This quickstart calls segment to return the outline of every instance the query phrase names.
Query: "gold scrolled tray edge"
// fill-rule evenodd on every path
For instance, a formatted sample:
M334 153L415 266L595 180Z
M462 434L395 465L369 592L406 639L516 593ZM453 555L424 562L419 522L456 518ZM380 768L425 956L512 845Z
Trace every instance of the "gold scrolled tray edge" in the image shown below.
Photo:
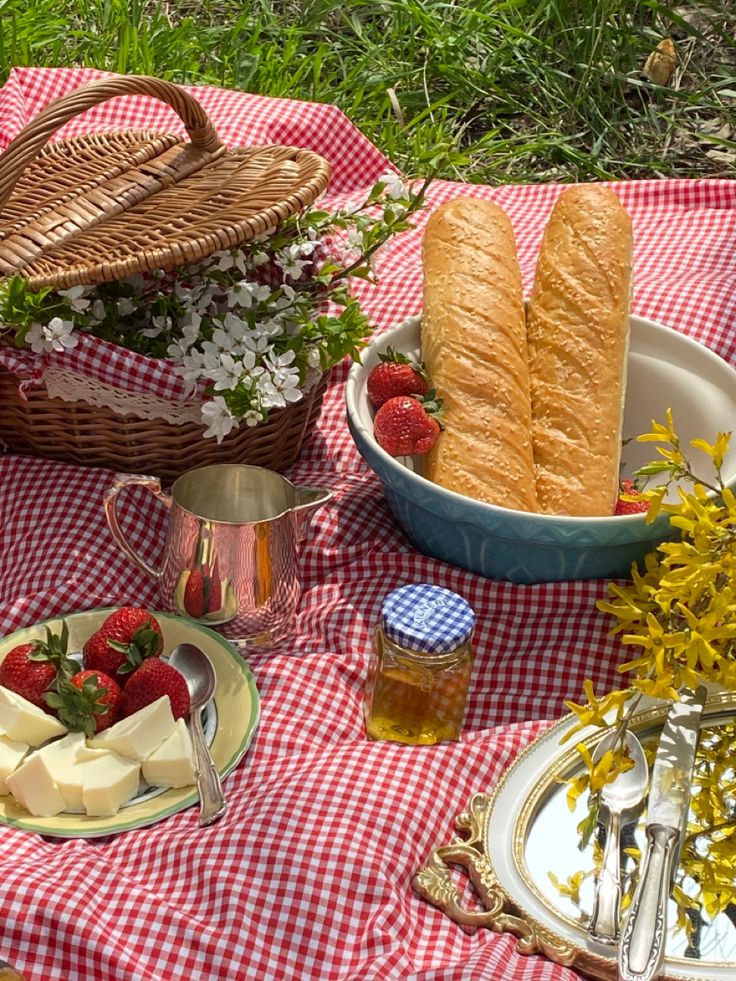
M540 953L561 965L591 971L587 956L605 965L605 960L582 950L578 950L538 923L516 904L499 882L483 845L485 823L493 804L493 797L478 792L471 799L468 811L457 815L454 822L456 829L467 833L467 838L436 848L425 865L414 874L411 884L417 893L443 911L464 928L487 927L495 932L510 933L517 937L517 951L526 954ZM463 906L461 894L452 881L451 870L452 865L463 866L484 910L470 910Z
M488 848L488 826L498 802L514 773L524 766L543 744L559 743L559 736L577 720L568 714L542 731L521 751L499 780L491 794L479 792L473 795L466 810L456 815L453 822L457 833L450 843L437 846L431 853L427 862L412 875L412 887L417 894L442 911L469 933L480 927L500 933L508 933L517 937L516 950L523 955L540 954L559 964L585 973L602 981L615 981L617 976L616 947L606 948L591 942L601 953L569 938L539 921L500 880ZM544 791L556 777L547 775L544 779L538 779L520 802L510 832L509 850L511 859L521 871L529 888L536 891L528 878L523 855L524 841ZM592 750L604 734L603 730L590 726L579 733L571 747L558 750L555 756L555 776L570 770L576 755L575 745L583 741ZM696 974L685 961L667 958L663 976L674 981L715 981L712 973L700 973L699 968L710 972L713 966L710 962L695 963ZM716 722L725 716L736 722L736 693L719 691L709 695L703 720ZM632 723L636 731L663 725L670 703L647 701L646 707L635 714ZM453 883L452 866L464 869L482 908L470 909L464 905L461 890ZM731 972L735 964L722 965ZM567 918L560 915L561 926ZM677 970L682 964L684 973Z

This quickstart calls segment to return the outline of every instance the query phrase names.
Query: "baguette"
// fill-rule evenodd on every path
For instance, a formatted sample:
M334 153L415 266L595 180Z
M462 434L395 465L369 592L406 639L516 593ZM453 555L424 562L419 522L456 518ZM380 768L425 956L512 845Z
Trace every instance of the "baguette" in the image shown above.
M532 437L539 509L542 513L589 516L613 514L618 488L628 349L632 256L631 220L612 190L596 185L581 185L565 191L556 203L543 238L528 315L528 342L532 411Z
M483 199L460 197L439 207L430 217L423 237L424 305L421 331L422 356L438 395L443 399L443 432L425 460L425 477L448 489L481 501L523 511L537 511L531 438L531 412L522 285L511 222L501 208Z

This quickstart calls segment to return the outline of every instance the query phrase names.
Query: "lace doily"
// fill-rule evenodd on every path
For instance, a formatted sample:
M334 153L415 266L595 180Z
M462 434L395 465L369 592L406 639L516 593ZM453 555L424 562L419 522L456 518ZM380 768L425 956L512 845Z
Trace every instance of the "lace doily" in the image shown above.
M71 370L52 365L45 372L43 378L49 396L70 402L83 401L95 406L111 409L115 413L122 416L132 415L147 420L160 419L175 425L188 422L201 423L200 403L177 403L148 394L135 394L124 391L92 378L80 375Z

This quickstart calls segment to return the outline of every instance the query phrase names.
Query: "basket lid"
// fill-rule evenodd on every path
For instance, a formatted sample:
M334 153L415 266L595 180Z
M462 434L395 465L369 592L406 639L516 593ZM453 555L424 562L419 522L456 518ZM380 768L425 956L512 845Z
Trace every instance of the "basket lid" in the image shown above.
M312 151L285 146L252 146L228 150L220 141L205 110L184 89L163 80L141 76L125 76L92 82L50 103L11 143L0 159L0 277L22 272L34 290L44 285L59 288L118 280L144 270L166 269L199 260L259 235L312 203L327 185L330 169L326 160ZM190 137L136 130L89 134L47 144L51 135L74 115L108 99L127 94L144 94L161 98L179 114Z

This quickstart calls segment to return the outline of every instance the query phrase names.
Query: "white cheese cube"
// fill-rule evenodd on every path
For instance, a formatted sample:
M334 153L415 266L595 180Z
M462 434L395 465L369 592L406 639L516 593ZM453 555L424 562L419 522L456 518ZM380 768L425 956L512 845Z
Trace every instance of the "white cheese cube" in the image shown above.
M78 758L80 751L84 749L86 744L84 733L78 732L69 732L64 736L47 743L37 751L41 753L48 759L58 755L76 760Z
M155 751L143 762L142 769L143 778L151 785L175 787L179 787L195 784L196 778L192 743L189 730L184 719L178 719L173 731Z
M67 730L59 721L16 693L0 685L0 728L9 739L25 742L31 746L36 747L56 736L64 734Z
M82 791L82 801L88 816L106 817L115 815L123 804L138 792L140 772L139 765L110 752L93 759L86 760L82 765L84 770L84 779Z
M51 817L63 811L66 805L65 800L50 771L43 753L34 752L24 760L18 768L6 778L6 784L15 799L25 807L33 816Z
M96 748L86 743L78 749L77 756L78 761L86 761L95 759L108 754L110 750L102 748Z
M78 811L83 810L82 793L84 765L79 759L79 752L85 748L85 738L83 733L69 733L64 737L49 743L36 752L43 756L48 770L65 801L65 810Z
M173 731L175 724L168 696L162 697L122 720L88 741L88 747L109 749L135 762L140 763L151 755Z
M0 795L5 795L11 793L6 784L7 777L15 771L22 761L29 749L29 745L27 743L10 739L5 736L0 735Z

